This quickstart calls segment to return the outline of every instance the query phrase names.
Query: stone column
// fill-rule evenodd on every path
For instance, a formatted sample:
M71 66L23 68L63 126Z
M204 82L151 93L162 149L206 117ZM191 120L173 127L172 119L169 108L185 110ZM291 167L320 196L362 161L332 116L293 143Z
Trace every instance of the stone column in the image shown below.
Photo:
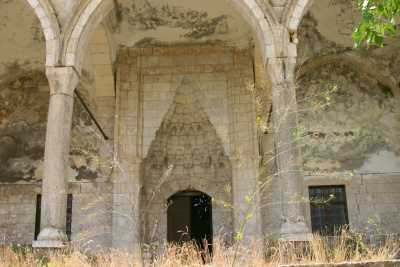
M292 241L305 241L310 239L310 231L305 223L304 214L303 179L302 164L299 152L297 110L296 92L294 72L296 57L288 57L276 59L273 66L278 74L272 85L273 114L274 134L274 139L276 152L277 178L280 186L282 217L281 228L280 232L281 240Z
M67 175L69 150L73 108L73 93L79 81L79 77L72 67L48 67L46 73L50 88L50 97L45 147L44 168L44 175L42 184L41 223L41 230L37 241L32 242L34 247L45 247L56 248L65 246L67 238L65 233L66 223L67 183L66 179Z
M257 130L255 121L256 115L256 106L254 102L253 96L248 89L248 83L253 82L254 77L252 72L243 73L240 69L234 69L229 74L228 81L230 116L230 141L231 145L230 149L232 168L232 189L233 221L234 235L241 234L243 247L250 248L253 242L263 242L262 228L259 197L259 188L258 181L259 175L258 171L259 163L259 155L257 137Z
M137 259L141 259L140 210L140 171L141 159L137 158L128 163L129 162L119 162L115 175L113 186L113 212L112 235L112 248L127 252Z
M257 174L258 160L254 159L251 155L247 155L242 158L233 161L233 173L232 186L234 214L234 226L235 236L240 232L243 236L242 244L248 248L255 242L263 242L261 215L259 202L258 173Z
M133 60L129 62L130 58L127 54L125 58L120 58L118 63L117 82L116 109L114 135L114 158L115 170L113 176L112 237L112 248L124 251L137 260L134 262L140 262L141 256L141 240L140 209L141 187L140 174L142 159L142 142L143 132L142 121L143 121L141 101L142 97L140 85L136 78L137 85L131 87L122 85L134 77L137 62L135 56Z

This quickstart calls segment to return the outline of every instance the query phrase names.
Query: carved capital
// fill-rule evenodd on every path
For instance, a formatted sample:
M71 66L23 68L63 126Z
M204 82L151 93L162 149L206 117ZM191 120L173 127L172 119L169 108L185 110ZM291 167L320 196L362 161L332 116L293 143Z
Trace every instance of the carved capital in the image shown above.
M49 82L50 90L50 95L64 94L72 97L75 89L79 82L79 76L73 67L46 67L46 75Z

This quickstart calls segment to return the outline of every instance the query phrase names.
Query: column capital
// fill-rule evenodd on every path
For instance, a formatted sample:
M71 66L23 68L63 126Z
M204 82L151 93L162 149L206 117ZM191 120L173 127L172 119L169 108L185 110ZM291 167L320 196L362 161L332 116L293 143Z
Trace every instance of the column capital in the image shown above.
M72 97L75 89L79 82L79 76L73 67L46 67L46 75L49 82L50 90L50 95L55 95L60 94L67 95Z

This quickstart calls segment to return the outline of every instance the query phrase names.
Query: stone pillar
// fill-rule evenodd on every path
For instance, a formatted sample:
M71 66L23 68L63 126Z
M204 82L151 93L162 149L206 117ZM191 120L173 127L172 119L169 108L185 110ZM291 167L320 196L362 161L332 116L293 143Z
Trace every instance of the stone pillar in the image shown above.
M233 173L232 186L234 214L234 226L235 236L240 232L243 236L242 242L245 247L249 247L253 242L263 242L263 238L261 226L262 226L259 201L258 176L257 170L258 164L258 160L254 160L251 155L247 155L243 158L233 161Z
M296 91L294 73L296 58L294 57L276 59L272 67L280 74L276 75L272 85L273 115L275 149L276 153L277 177L280 189L281 198L282 218L281 228L280 232L281 240L292 241L305 241L310 239L310 231L305 223L304 214L303 177L302 164L299 152L297 110Z
M141 259L141 252L140 199L140 171L141 159L137 158L128 163L126 162L119 162L115 174L119 177L115 177L113 185L113 211L112 234L112 248L127 252L137 259Z
M259 155L257 137L257 130L255 121L256 115L255 105L253 96L248 89L248 84L254 81L253 73L247 70L245 71L238 69L234 69L229 73L228 80L228 98L230 109L230 141L231 145L230 149L232 168L232 189L233 221L234 235L242 234L242 241L243 247L250 248L253 242L261 242L263 241L258 182Z
M63 247L67 240L65 232L66 224L67 184L66 178L67 176L69 150L73 108L73 93L79 81L79 77L72 67L47 67L46 72L50 88L50 96L48 117L45 148L44 167L44 175L42 183L41 225L41 230L37 240L33 242L33 247L47 247L54 248Z
M141 236L140 205L141 189L140 174L142 159L143 118L142 113L142 95L140 86L122 86L134 76L137 61L133 56L134 60L130 61L130 57L126 54L126 58L119 58L117 77L117 85L116 108L114 135L114 157L115 171L113 175L112 238L112 248L121 250L126 252L136 259L136 262L141 262Z

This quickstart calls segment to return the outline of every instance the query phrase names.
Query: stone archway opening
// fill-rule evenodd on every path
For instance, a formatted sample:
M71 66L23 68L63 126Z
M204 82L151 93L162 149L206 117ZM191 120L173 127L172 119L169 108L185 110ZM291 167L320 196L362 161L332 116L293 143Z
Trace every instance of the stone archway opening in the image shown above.
M188 190L179 192L168 198L167 223L167 239L169 243L180 244L187 242L193 242L202 250L206 249L212 253L213 232L212 217L212 198L206 194L199 191Z

